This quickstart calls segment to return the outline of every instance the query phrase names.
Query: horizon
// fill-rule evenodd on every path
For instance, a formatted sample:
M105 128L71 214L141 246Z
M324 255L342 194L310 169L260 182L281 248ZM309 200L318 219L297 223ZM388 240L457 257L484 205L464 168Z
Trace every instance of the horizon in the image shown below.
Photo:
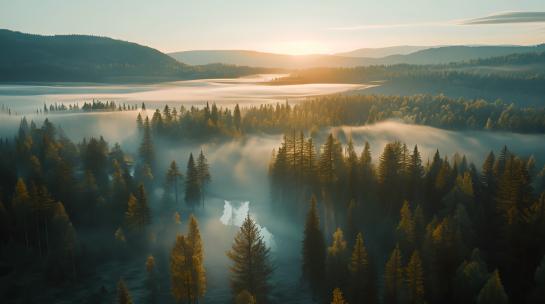
M36 1L4 2L0 14L0 27L16 31L45 35L79 34L108 37L149 46L165 53L195 50L248 50L289 55L330 54L341 53L363 48L380 48L396 46L494 45L536 45L545 42L545 2L536 0L514 2L506 0L496 1L492 4L467 0L453 4L436 3L432 1L422 0L408 4L400 0L392 0L379 4L372 2L346 1L342 3L319 5L306 1L295 3L256 4L244 1L229 3L213 1L202 3L190 3L183 1L163 1L155 5L141 1L109 3L105 1L95 1L75 4L65 0L57 1ZM70 30L65 29L70 23Z

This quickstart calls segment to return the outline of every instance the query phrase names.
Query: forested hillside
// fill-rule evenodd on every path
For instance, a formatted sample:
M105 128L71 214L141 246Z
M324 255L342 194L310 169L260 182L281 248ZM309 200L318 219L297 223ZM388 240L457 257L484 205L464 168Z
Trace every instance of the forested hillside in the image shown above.
M229 66L223 65L191 66L178 62L170 57L152 48L133 43L104 37L77 35L42 36L4 30L0 30L0 47L2 51L0 58L0 82L152 82L187 79L223 77L234 77L262 72L262 69Z

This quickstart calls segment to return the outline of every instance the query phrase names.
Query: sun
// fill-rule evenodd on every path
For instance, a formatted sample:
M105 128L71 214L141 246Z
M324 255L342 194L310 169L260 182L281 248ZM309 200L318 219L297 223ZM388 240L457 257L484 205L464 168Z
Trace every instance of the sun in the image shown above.
M289 41L280 41L275 43L266 49L268 52L284 54L293 55L323 54L330 53L330 49L324 44L317 41L309 40L291 40Z

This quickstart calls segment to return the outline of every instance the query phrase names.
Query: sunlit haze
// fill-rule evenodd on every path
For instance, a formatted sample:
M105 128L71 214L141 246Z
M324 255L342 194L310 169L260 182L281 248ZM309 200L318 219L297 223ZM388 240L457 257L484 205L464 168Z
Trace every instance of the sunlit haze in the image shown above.
M401 45L503 44L537 44L545 41L545 21L543 17L527 22L516 20L508 23L464 24L465 21L508 12L534 12L545 11L545 2L541 0L449 1L420 0L414 1L396 0L374 1L330 1L318 4L314 1L188 1L178 0L148 1L144 0L130 1L74 1L68 0L46 1L20 1L0 0L0 27L25 32L43 34L85 34L105 36L136 42L167 52L204 49L244 49L293 54L328 53L348 51L356 48Z

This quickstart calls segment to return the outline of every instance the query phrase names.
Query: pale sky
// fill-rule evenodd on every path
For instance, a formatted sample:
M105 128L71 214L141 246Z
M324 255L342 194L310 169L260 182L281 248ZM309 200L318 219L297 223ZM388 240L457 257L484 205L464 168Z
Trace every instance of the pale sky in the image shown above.
M545 42L545 0L373 0L353 0L349 1L331 0L277 0L273 1L211 0L108 0L0 0L0 28L40 34L91 34L136 42L167 52L203 49L245 49L293 54L342 52L364 47L379 47L399 45L507 44L537 44Z

